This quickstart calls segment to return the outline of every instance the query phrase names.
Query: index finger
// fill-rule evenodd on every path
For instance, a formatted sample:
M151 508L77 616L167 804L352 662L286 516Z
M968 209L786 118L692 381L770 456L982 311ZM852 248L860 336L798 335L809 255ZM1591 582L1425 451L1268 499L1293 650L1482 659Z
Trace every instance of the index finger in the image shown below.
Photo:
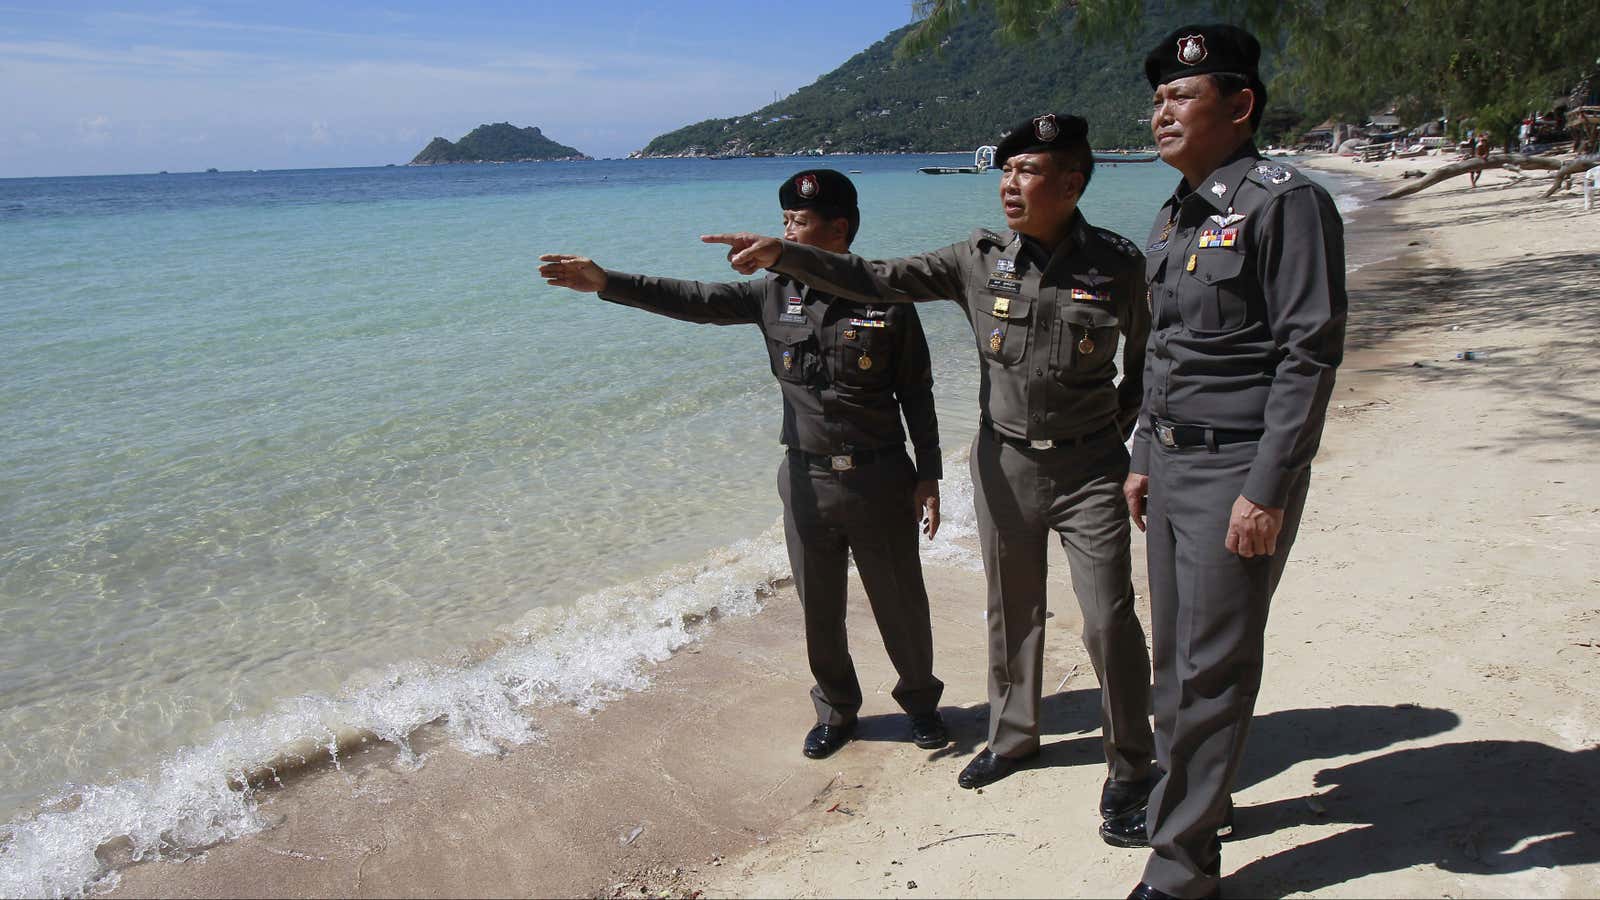
M548 253L540 255L539 260L545 262L561 262L573 260L579 258L573 254L552 253Z
M734 245L744 239L744 235L740 233L719 233L717 234L702 235L699 239L703 242L709 244L713 243L717 244Z

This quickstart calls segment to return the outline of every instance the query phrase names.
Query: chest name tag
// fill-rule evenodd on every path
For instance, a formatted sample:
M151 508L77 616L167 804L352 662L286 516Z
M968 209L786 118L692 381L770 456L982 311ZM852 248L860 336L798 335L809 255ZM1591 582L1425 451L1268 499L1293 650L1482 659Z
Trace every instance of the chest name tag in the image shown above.
M1021 283L1013 280L998 278L990 278L987 283L988 288L995 291L1012 294L1021 294Z
M1204 229L1198 239L1198 247L1202 249L1217 248L1232 248L1238 243L1239 228L1224 228L1219 230L1215 229Z
M871 328L886 328L886 321L882 319L872 319L852 318L847 321L852 326Z
M1098 292L1077 288L1073 288L1070 293L1071 299L1074 301L1097 303L1108 303L1112 302L1112 298L1109 292Z

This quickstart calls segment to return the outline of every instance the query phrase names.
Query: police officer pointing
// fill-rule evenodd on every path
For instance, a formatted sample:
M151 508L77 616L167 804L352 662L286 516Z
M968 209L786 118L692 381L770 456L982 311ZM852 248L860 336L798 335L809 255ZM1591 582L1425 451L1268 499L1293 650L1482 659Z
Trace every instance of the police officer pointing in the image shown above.
M789 450L778 474L788 552L804 616L809 663L816 681L812 695L819 723L806 734L802 752L810 758L828 757L852 737L863 698L847 644L845 624L848 561L852 552L889 656L900 678L891 694L910 716L912 741L926 750L944 746L949 739L937 706L944 686L934 675L929 606L920 566L917 531L920 510L930 539L939 526L937 481L942 475L929 353L918 316L913 308L838 302L785 276L770 276L749 282L703 283L606 271L585 257L547 253L539 271L549 284L598 294L602 299L691 322L722 325L753 324L760 327L783 398L782 441ZM824 169L798 172L779 188L787 238L802 243L845 252L859 227L856 188L844 174ZM915 465L906 455L902 413L917 455Z
M1252 140L1267 98L1257 71L1260 46L1251 34L1226 24L1179 27L1148 53L1144 70L1155 93L1152 128L1161 156L1184 177L1158 215L1145 247L1153 322L1146 362L1142 417L1125 490L1135 522L1147 530L1155 675L1154 698L1158 760L1167 773L1152 793L1146 812L1107 821L1101 832L1110 843L1153 849L1133 898L1216 896L1220 886L1219 826L1223 824L1262 675L1267 610L1295 537L1343 345L1346 310L1343 227L1332 197L1292 167L1260 158Z
M1143 633L1134 611L1127 509L1121 489L1129 461L1123 442L1136 419L1148 321L1143 288L1143 257L1129 241L1088 223L1076 207L1094 167L1083 118L1048 113L1020 123L1000 142L995 159L1004 171L999 192L1009 231L977 230L969 239L926 254L879 262L749 234L707 236L704 240L729 244L732 265L747 273L765 266L847 299L901 302L950 298L961 304L975 332L981 363L980 404L982 419L970 456L988 591L990 742L960 773L959 785L973 789L1004 777L1038 752L1046 599L1047 537L1054 530L1065 548L1084 621L1084 642L1102 686L1103 744L1109 770L1101 801L1102 815L1114 815L1142 806L1151 784L1152 734L1147 716L1150 671ZM1125 336L1122 384L1116 385L1118 335Z

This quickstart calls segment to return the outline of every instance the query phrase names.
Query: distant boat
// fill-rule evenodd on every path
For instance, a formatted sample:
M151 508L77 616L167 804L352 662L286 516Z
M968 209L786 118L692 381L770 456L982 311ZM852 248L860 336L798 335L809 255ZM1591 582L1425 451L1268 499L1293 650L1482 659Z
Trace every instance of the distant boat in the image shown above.
M848 174L861 174L863 170L851 169L853 170L848 170Z
M207 168L205 171L206 173L211 174L217 173L220 171L216 168Z
M920 167L918 171L924 174L937 175L960 174L980 174L993 168L995 155L997 148L992 145L985 145L976 149L974 153L974 163L970 166L934 166Z

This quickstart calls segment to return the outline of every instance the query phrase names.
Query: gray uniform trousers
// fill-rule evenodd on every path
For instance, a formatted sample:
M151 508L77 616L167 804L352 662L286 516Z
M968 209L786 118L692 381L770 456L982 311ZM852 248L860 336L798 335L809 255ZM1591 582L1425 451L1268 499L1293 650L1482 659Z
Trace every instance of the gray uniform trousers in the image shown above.
M972 445L970 461L979 531L988 589L989 677L989 750L1008 758L1031 754L1039 745L1039 714L1043 684L1043 644L1045 627L1048 532L1057 531L1067 555L1074 589L1084 618L1083 640L1102 688L1103 744L1113 779L1131 781L1147 776L1154 747L1149 720L1150 664L1143 632L1134 610L1128 509L1122 488L1130 460L1115 428L1109 428L1074 445L1039 451L998 438L988 427L981 427Z
M862 704L862 693L848 648L846 626L848 555L852 552L888 655L899 677L891 696L910 714L935 712L944 686L934 675L929 605L920 567L918 511L914 505L915 469L904 451L889 451L852 470L840 472L792 453L779 468L778 484L783 503L787 549L804 616L808 659L816 683L811 692L819 724L842 725L854 720Z
M1273 556L1245 559L1225 549L1230 513L1257 456L1257 442L1221 444L1215 453L1203 446L1173 449L1154 443L1150 451L1146 542L1150 580L1155 671L1154 707L1157 759L1166 774L1150 797L1147 818L1152 850L1143 881L1175 897L1206 896L1217 889L1220 861L1216 831L1223 822L1260 685L1264 658L1264 635L1269 605L1295 538L1310 480L1309 468L1300 473L1290 487L1282 530Z

